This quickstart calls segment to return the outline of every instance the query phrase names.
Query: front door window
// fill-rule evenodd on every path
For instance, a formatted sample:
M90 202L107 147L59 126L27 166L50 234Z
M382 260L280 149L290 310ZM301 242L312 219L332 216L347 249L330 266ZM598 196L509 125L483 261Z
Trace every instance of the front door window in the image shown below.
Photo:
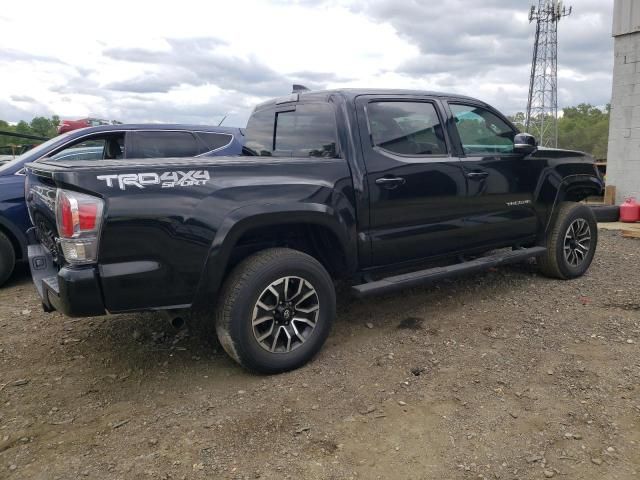
M53 151L47 158L51 160L66 161L78 161L108 159L118 159L123 158L124 152L124 133L111 133L88 137L71 143L60 149Z
M462 145L465 154L471 156L484 155L507 154L514 152L514 137L516 132L504 121L488 110L477 106L458 104L449 104L455 120L457 129Z

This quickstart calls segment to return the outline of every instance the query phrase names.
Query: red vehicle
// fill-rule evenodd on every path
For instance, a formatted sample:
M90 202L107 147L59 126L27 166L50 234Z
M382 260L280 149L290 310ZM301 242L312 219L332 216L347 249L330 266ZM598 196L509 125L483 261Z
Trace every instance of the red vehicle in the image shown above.
M81 128L115 124L119 124L122 122L93 118L84 118L86 119L72 120L62 120L58 128L58 133L60 134L64 133Z

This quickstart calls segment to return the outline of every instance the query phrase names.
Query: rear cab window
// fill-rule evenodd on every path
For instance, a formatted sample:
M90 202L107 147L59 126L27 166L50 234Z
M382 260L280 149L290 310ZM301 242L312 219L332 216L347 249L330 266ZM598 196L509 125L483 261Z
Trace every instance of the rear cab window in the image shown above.
M335 158L339 157L335 112L332 105L327 103L292 104L290 109L276 108L270 108L253 114L248 123L246 133L245 152L254 155L288 157L310 157Z
M269 108L252 114L248 122L245 132L245 145L242 152L252 155L261 156L271 156L273 151L273 142L275 119L275 109Z

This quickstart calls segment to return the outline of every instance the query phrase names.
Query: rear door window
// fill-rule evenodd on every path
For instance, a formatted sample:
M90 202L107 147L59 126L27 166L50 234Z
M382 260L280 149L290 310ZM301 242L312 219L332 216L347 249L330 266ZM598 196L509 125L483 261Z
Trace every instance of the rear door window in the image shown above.
M286 156L336 158L338 154L335 115L332 106L326 103L316 104L299 104L294 111L277 112L276 117L274 154Z
M443 129L434 104L429 102L407 101L376 101L367 105L367 114L372 140L374 146L395 154L416 156L443 155L447 153L447 149Z
M134 140L132 143L132 151L127 153L127 158L161 158L184 157L192 157L202 153L197 141L193 134L189 132L173 131L137 131L134 136Z

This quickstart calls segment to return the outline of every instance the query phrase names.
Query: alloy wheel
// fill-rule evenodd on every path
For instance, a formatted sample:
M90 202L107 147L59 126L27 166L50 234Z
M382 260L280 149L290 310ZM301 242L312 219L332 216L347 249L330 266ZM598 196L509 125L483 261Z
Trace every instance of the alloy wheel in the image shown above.
M303 278L295 276L287 276L272 282L260 295L253 309L252 320L252 328L255 339L261 347L271 353L288 353L298 348L307 341L315 329L317 324L320 307L318 295L312 284Z
M572 266L576 267L583 263L590 250L591 244L591 229L586 219L578 218L571 223L565 235L563 248L566 261Z

